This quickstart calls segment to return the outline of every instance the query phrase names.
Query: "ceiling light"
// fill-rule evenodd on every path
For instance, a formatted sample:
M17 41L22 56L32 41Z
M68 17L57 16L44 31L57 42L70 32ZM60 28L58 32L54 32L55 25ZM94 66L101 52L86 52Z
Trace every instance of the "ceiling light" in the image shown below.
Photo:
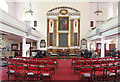
M31 2L31 0L30 1L30 5L29 3L30 7L30 10L28 11L26 11L26 13L30 13L32 16L33 14Z

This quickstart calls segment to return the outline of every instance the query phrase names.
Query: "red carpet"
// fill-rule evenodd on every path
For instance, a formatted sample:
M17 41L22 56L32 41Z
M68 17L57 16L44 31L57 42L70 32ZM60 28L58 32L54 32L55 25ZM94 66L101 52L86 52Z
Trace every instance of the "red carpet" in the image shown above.
M79 80L79 75L77 74L74 75L74 69L71 68L71 59L65 59L67 60L62 59L58 59L59 66L55 71L55 72L52 77L52 80L73 80L71 81L75 80ZM8 78L7 73L6 75L7 68L3 67L0 67L0 80L7 80ZM10 76L10 80L15 80L15 78L11 77ZM2 79L1 77L2 75Z
M59 68L56 70L54 75L53 76L53 80L79 80L79 78L78 74L75 74L74 76L74 71L71 67L71 59L65 59L67 60L62 59L57 61L59 62Z

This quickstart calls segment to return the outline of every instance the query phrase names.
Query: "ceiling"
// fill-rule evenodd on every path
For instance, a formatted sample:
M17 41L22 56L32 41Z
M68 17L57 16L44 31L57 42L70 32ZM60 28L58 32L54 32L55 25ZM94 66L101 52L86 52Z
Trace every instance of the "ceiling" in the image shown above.
M1 31L0 32L0 38L7 38L9 40L16 41L20 41L21 42L22 41L22 37L20 36L19 36L12 34ZM28 38L27 39L26 38L27 42L34 42L36 41Z
M31 0L31 2L119 2L119 0ZM30 2L30 0L5 0L8 2Z

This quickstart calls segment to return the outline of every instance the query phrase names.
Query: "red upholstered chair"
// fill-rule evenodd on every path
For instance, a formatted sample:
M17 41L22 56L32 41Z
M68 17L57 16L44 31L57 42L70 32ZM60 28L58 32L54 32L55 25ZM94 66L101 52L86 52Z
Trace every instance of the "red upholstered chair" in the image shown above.
M29 64L28 65L28 60L24 60L22 61L23 65L23 66L27 67Z
M29 66L31 67L35 67L36 65L36 61L32 60L30 61L29 62Z
M39 61L43 60L43 58L37 58L37 61Z
M31 60L37 60L37 58L31 58Z
M77 61L79 59L77 58L72 58L72 61Z
M102 60L101 62L101 66L105 66L104 67L108 66L108 61L106 60Z
M74 74L79 71L80 71L82 66L83 66L83 62L81 61L75 61L74 68Z
M23 65L22 60L18 59L17 61L16 59L16 65L18 66L22 66Z
M114 66L114 60L108 60L108 66Z
M53 58L50 60L55 62L54 63L57 69L58 65L59 67L57 60L58 59Z
M117 80L120 80L120 65L116 67L117 71L116 70L117 74Z
M102 60L102 58L98 58L98 60Z
M94 61L93 64L94 67L100 67L101 65L101 61Z
M18 81L18 77L22 77L21 81L22 80L25 80L26 70L27 69L23 66L17 66L16 69L17 67L16 72L17 79Z
M47 58L44 58L45 61L49 61L51 59Z
M45 61L38 61L37 63L38 67L45 67Z
M109 59L107 57L103 57L103 60Z
M82 81L91 81L93 77L93 68L91 67L81 67L81 71L79 73L79 79Z
M117 70L115 66L108 66L106 70L106 74L107 76L106 80L116 80L116 70Z
M83 57L79 58L80 61L84 61L87 60Z
M28 69L26 71L26 79L30 80L38 80L38 78L42 77L40 76L40 72L38 68L39 67L28 67ZM35 78L36 78L37 79L35 79Z
M103 67L94 67L94 80L97 81L104 81L105 76L106 78L105 72L105 68Z
M99 59L97 58L92 58L92 61L97 61Z
M51 61L56 61L57 63L57 59L53 58L52 57Z
M74 65L76 60L77 62L78 60L78 58L73 58L71 64L72 62L71 67L75 66Z
M52 75L53 71L51 71L51 68L45 67L41 68L40 67L41 75L42 79L52 79Z
M91 61L93 59L91 58L86 58L86 61Z
M8 65L8 71L6 72L8 75L8 82L9 80L10 75L11 77L15 77L15 78L16 81L16 76L15 76L16 70L16 69L15 65Z
M51 69L55 71L55 69L56 65L55 65L54 61L47 61L45 66L48 67L52 68Z
M84 61L83 66L86 67L92 67L93 66L92 61Z
M7 65L12 65L12 59L7 59Z
M114 65L117 66L119 64L120 60L116 59L114 61Z

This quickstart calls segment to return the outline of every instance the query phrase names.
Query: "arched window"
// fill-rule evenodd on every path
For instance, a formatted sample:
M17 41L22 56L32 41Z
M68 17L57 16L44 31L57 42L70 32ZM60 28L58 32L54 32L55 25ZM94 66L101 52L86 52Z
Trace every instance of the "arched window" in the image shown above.
M8 13L8 5L6 1L7 0L1 0L0 3L0 9Z

